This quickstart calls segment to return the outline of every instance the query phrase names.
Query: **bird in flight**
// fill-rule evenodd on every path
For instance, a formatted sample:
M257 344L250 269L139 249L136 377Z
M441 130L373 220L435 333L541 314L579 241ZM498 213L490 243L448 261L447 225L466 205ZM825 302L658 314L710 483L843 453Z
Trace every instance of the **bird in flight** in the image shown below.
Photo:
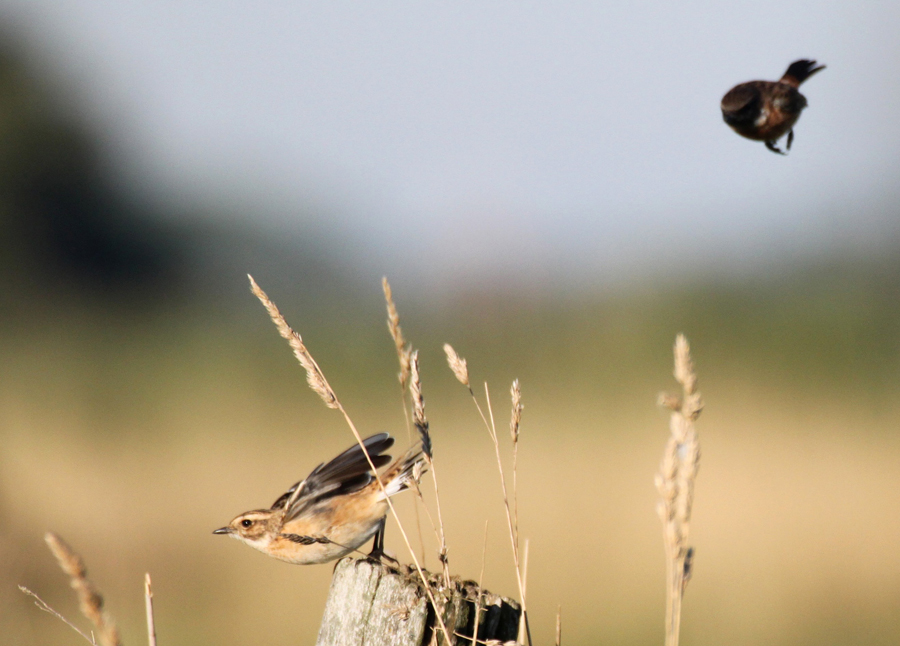
M811 76L826 67L816 65L816 61L801 59L792 63L778 82L757 80L739 84L726 93L720 103L724 121L739 135L753 140L764 141L767 149L782 155L787 154L776 146L778 140L787 133L786 149L790 150L794 135L793 127L808 102L798 87Z

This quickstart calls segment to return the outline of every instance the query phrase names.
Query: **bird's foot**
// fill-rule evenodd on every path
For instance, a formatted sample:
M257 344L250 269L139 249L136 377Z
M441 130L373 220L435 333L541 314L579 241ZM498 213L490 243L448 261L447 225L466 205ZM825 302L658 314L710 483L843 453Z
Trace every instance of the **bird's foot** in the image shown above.
M775 141L768 140L770 141L765 141L766 148L775 153L782 155L786 155L786 153L778 148Z
M366 560L374 564L379 564L394 570L399 571L400 567L400 561L389 554L382 549L378 550L373 549L366 557Z

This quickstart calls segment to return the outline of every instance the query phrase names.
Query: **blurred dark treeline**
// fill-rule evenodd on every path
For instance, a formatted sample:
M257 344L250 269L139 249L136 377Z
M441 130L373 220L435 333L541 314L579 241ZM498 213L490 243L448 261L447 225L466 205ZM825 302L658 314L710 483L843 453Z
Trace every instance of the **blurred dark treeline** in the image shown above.
M34 307L117 308L152 310L194 303L220 303L228 292L244 294L247 271L264 275L268 282L312 298L320 292L344 283L350 289L348 270L335 264L315 234L298 233L282 238L232 223L237 219L203 211L203 204L193 213L164 213L160 207L130 194L102 142L100 126L86 119L78 98L65 91L34 60L32 49L8 27L0 27L0 307L10 315L30 312ZM312 219L299 216L299 227L310 227Z
M94 137L88 129L68 114L64 102L45 88L25 64L23 53L13 48L14 41L6 37L0 50L0 197L3 291L35 290L53 286L63 290L158 290L182 271L183 253L174 235L111 190Z

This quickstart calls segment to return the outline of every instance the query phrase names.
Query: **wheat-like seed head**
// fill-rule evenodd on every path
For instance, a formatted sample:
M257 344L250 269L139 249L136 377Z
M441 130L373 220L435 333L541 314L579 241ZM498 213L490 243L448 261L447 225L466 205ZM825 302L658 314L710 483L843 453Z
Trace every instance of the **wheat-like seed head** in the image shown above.
M64 573L74 580L83 580L86 575L86 567L81 557L60 537L52 532L45 533L45 541L59 564Z
M399 322L399 315L395 304L393 300L391 287L386 277L383 277L382 284L385 297L388 315L387 324L397 352L401 369L398 378L402 389L405 390L407 384L410 376L410 358L411 350L404 337Z
M425 413L425 407L420 376L418 358L418 351L413 351L410 356L410 389L413 406L413 422L419 432L422 441L423 451L430 461L433 457L432 450L432 446L428 422Z
M413 351L411 355L411 392L413 404L413 419L416 426L422 426L427 427L428 423L425 414L424 405L424 401L419 370L418 351Z
M470 387L469 378L466 360L459 356L450 344L444 344L443 348L447 357L449 366L456 377L463 385Z
M415 483L417 491L420 483L425 470L425 465L421 462L416 462L413 467L412 473L412 477ZM421 495L421 492L418 493Z
M521 392L518 379L513 382L511 389L512 409L510 424L510 433L513 443L517 443L519 435L519 429L522 413L524 407L521 400Z
M103 610L103 599L100 593L86 577L87 572L82 558L60 537L52 532L46 532L45 541L64 572L69 576L71 587L77 592L81 611L93 624L97 631L97 637L101 646L120 646L120 640L118 632L111 619Z
M674 375L677 381L682 385L684 393L682 405L682 410L685 418L691 422L697 419L703 407L703 403L697 388L697 378L695 373L689 345L685 337L679 333L676 339L674 351L675 359L675 366Z
M288 341L296 357L306 372L308 384L322 399L328 408L339 409L339 404L337 398L324 376L321 370L307 349L300 335L289 326L277 307L257 284L252 276L248 275L251 285L251 290L259 299L265 307L276 326L281 336Z
M681 601L687 582L691 575L694 553L688 542L695 481L699 467L700 451L698 437L694 425L703 407L688 343L684 336L679 333L674 346L674 376L683 389L681 398L670 395L661 395L658 402L671 411L669 428L670 432L655 483L660 496L657 511L663 525L663 535L667 558L667 595L666 646L677 646L679 638Z
M682 404L681 399L668 393L660 393L657 400L657 404L662 407L667 408L672 411L677 412L681 410Z
M675 364L674 375L676 379L684 388L685 394L693 394L696 389L696 376L693 369L693 362L691 358L689 345L684 335L679 334L676 338L674 349Z

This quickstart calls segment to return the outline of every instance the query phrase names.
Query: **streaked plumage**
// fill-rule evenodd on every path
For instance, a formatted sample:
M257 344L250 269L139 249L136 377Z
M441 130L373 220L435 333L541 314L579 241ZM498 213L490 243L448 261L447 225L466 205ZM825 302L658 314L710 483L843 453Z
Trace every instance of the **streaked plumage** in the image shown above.
M421 445L413 446L378 477L384 485L383 492L361 448L357 443L327 463L318 465L304 480L297 483L275 501L271 508L244 512L213 533L229 535L273 557L296 564L322 563L344 557L375 536L374 553L379 554L383 543L381 534L388 509L386 498L406 489L427 468ZM363 444L377 469L391 461L391 456L383 454L395 442L388 434L382 433L365 439Z

